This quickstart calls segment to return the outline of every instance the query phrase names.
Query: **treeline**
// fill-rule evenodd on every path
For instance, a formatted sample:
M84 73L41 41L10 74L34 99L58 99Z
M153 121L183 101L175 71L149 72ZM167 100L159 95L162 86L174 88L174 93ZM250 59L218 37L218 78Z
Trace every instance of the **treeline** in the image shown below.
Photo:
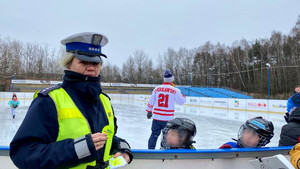
M13 40L8 37L4 38L0 37L0 78L10 78L14 76L17 78L26 79L24 78L31 79L61 79L62 71L63 70L59 63L60 58L65 54L64 49L62 48L58 50L50 49L46 46L38 44L32 43L24 43L19 40Z
M109 64L104 66L102 72L104 81L113 82L140 83L161 83L163 79L163 73L166 67L171 69L175 76L176 84L183 85L202 86L228 87L250 93L255 93L254 97L266 98L268 91L268 63L270 66L270 86L272 98L287 98L296 85L300 85L300 15L295 25L289 34L285 35L278 31L273 31L270 38L266 39L258 39L251 41L244 39L235 42L230 46L218 43L214 44L208 41L203 45L197 48L191 49L181 48L177 51L170 47L164 54L159 56L156 65L154 65L151 58L145 52L138 50L130 56L121 68Z
M285 35L277 31L273 31L270 38L266 39L258 39L251 41L245 39L239 40L230 45L220 44L221 43L213 44L209 41L197 48L189 49L183 47L177 50L170 48L164 53L156 57L150 56L145 52L141 50L135 51L120 67L105 61L104 65L101 70L101 78L103 82L144 83L158 84L163 82L163 73L166 68L171 69L175 77L175 84L180 85L205 86L228 87L250 93L256 93L255 97L263 98L267 97L268 85L268 69L267 64L270 64L270 73L271 95L275 98L286 98L293 89L295 85L300 84L300 15L295 25L289 34ZM54 50L50 50L46 46L30 43L26 43L16 40L5 39L0 37L0 78L6 76L11 76L14 72L18 78L27 78L54 79L61 80L62 73L62 69L58 61L64 53L64 49ZM154 63L153 58L157 58Z

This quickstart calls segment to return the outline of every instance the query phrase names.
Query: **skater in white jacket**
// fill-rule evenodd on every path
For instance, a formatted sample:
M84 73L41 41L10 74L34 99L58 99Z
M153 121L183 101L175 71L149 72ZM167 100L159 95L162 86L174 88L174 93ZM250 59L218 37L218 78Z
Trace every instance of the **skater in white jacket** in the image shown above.
M181 92L178 88L174 87L174 77L170 70L166 69L164 76L164 82L163 84L156 87L153 91L149 101L147 105L146 112L147 110L147 117L149 120L152 116L153 113L153 120L151 129L152 131L151 135L148 142L148 149L155 149L156 143L162 129L166 127L166 123L174 118L175 106L175 102L180 105L182 105L186 102L186 98Z

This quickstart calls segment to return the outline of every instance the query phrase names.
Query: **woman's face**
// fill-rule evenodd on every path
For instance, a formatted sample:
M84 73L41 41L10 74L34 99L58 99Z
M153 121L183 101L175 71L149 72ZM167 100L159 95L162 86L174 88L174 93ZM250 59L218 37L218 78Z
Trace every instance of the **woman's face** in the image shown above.
M101 63L89 62L84 61L77 59L79 58L74 57L71 64L70 63L69 70L85 75L94 77L98 77L100 73Z
M244 144L248 147L255 147L257 144L259 140L259 138L258 134L254 131L249 129L245 129L242 135L241 140L243 143Z

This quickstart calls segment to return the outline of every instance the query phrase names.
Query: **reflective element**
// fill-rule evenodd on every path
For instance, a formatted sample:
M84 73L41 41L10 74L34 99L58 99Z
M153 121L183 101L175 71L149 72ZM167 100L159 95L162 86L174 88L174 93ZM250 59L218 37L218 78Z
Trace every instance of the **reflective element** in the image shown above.
M110 169L115 169L123 167L127 165L127 163L123 156L119 156L115 158L114 157L109 160L109 163Z

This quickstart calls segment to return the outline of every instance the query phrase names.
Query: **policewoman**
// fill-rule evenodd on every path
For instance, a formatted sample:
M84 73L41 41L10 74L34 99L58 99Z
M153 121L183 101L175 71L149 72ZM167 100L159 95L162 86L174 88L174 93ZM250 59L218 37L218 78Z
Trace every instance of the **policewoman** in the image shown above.
M40 91L36 94L24 120L13 139L10 145L10 156L15 165L19 168L26 168L30 169L41 168L74 168L78 169L93 168L113 168L114 165L124 165L131 162L132 156L129 145L125 140L115 136L117 129L116 119L108 96L103 93L100 84L100 70L102 63L101 57L106 57L100 49L108 43L108 39L103 35L95 33L81 33L73 35L62 40L61 43L66 46L66 54L63 60L63 65L66 69L64 72L63 83Z

